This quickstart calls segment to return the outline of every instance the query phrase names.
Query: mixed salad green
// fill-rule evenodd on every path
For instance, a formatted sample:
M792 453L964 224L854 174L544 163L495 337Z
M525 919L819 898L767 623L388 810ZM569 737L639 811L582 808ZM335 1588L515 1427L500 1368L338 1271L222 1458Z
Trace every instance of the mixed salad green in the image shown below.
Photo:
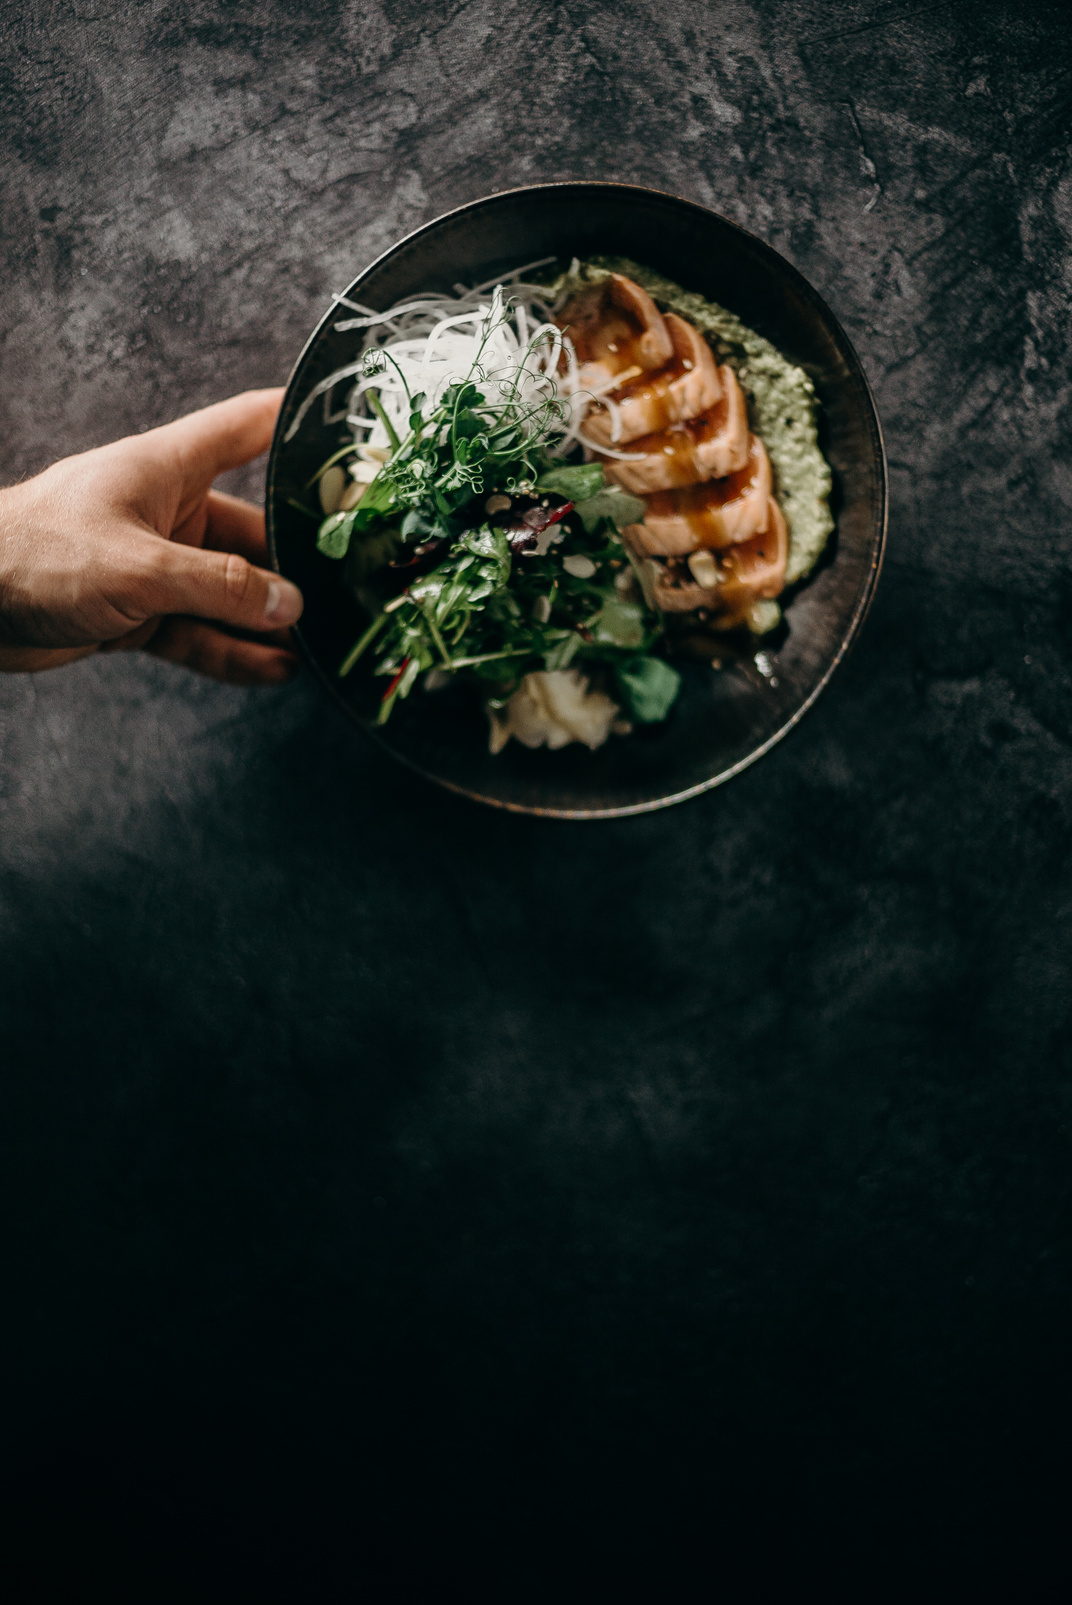
M382 725L424 675L428 686L459 676L472 683L491 713L505 706L528 674L582 668L587 679L611 696L628 723L664 720L680 689L680 675L659 653L663 632L662 616L646 603L640 574L619 532L644 514L643 502L605 481L601 464L555 460L547 449L548 439L562 423L555 395L531 400L516 383L485 382L477 363L469 379L449 385L432 407L422 393L408 396L408 429L404 434L388 419L371 387L366 393L389 441L389 453L355 506L330 513L320 524L316 545L325 556L343 562L344 579L369 621L337 671L344 677L367 655L386 683L376 719ZM309 486L357 450L352 445L329 456ZM366 357L367 376L391 358L380 350Z

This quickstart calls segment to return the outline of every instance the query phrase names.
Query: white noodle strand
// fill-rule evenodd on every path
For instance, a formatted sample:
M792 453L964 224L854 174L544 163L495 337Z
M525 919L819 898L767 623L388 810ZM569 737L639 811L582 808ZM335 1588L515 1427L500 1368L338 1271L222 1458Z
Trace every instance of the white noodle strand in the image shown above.
M288 441L297 433L314 402L322 396L325 425L345 421L354 434L355 450L388 451L392 443L387 428L366 399L371 391L399 439L409 436L413 397L424 395L419 409L426 418L437 408L449 387L472 379L488 394L512 399L521 414L536 416L535 434L552 456L561 457L583 443L580 428L591 405L599 401L611 414L612 440L620 436L620 412L607 394L614 382L582 388L573 344L553 322L546 287L525 282L524 275L555 260L549 257L471 289L458 285L455 294L428 294L378 312L337 293L332 301L358 315L335 322L335 332L364 331L359 357L322 379L303 400L285 436ZM333 393L345 381L350 380L342 410L332 408Z

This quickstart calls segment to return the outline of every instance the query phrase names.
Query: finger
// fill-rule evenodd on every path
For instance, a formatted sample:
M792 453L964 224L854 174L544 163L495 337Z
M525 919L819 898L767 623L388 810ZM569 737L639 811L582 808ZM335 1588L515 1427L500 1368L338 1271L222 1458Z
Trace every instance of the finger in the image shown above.
M276 645L296 654L297 650L292 630L286 629L278 629L253 632L226 625L216 625L215 627L237 639L245 639L257 644Z
M209 494L207 506L208 516L203 544L206 549L236 552L252 563L263 566L267 557L264 512L244 501L221 492L213 491Z
M259 456L269 447L284 392L282 388L246 392L210 406L148 433L142 440L156 436L159 444L174 447L180 454L183 472L189 479L209 482L224 471L242 466Z
M142 648L149 642L162 623L161 618L151 618L127 633L102 643L99 649L104 654L120 651L128 651Z
M163 622L146 649L151 654L226 683L241 685L262 685L281 684L292 678L299 668L295 654L282 648L238 639L195 618L169 618Z
M0 673L36 672L61 667L95 652L98 648L94 645L58 649L18 646L0 646Z
M139 650L147 646L165 621L159 617L151 619L122 635L102 643L98 650L105 655L115 652ZM225 626L218 626L222 631L235 637L281 647L294 654L293 636L289 629L277 629L254 633ZM77 650L81 652L93 651L91 647Z
M300 591L290 581L252 564L239 554L207 550L161 541L147 536L139 548L136 571L130 576L121 606L128 617L141 621L157 615L188 614L245 629L260 630L284 628L294 623L301 614L303 604Z

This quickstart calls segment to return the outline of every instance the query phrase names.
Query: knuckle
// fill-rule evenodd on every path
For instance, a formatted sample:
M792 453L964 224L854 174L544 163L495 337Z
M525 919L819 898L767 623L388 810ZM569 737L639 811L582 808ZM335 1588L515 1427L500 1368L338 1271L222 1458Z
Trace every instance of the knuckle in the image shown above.
M165 540L149 540L142 545L139 555L139 566L146 579L155 580L166 575L170 575L176 570L175 551Z
M175 577L175 566L172 554L165 541L145 542L130 559L126 567L125 600L131 605L123 610L144 614L154 611L162 591Z
M229 601L235 605L240 605L249 599L254 580L254 570L245 558L233 553L227 555L224 562L223 578L225 590Z

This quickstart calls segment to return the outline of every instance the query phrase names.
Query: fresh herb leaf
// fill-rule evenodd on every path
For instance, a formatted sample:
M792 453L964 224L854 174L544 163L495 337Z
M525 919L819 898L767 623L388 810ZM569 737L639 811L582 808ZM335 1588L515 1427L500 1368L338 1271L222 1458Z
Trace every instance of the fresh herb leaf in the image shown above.
M611 484L583 501L578 500L576 510L587 534L594 534L601 519L608 519L619 532L629 525L643 521L646 509L644 501Z
M360 529L368 528L372 522L385 515L393 514L399 508L396 487L384 468L377 475L367 488L354 511L356 527Z
M603 463L555 463L545 449L553 424L565 417L565 404L553 397L534 403L514 384L495 382L475 362L467 380L450 385L425 416L426 397L408 395L408 434L387 430L393 451L354 510L322 521L319 548L346 561L344 579L370 620L344 664L344 673L366 652L387 684L377 718L382 724L430 668L468 675L501 698L532 668L560 669L579 659L615 677L621 701L640 723L664 719L681 685L676 671L650 653L664 631L660 615L618 590L625 555L618 531L644 518L644 503L606 481ZM392 358L387 352L368 355L368 371L379 371ZM550 545L544 538L544 523L562 522ZM484 504L490 493L498 499L488 520ZM379 416L382 409L370 390L368 403ZM540 507L540 497L561 505Z
M318 550L325 556L335 559L343 559L348 551L355 520L355 512L336 512L325 518L319 526L316 542Z
M450 532L440 518L430 519L418 509L410 509L405 515L401 524L401 534L404 541L423 541L429 539L441 539L447 537Z
M680 690L681 676L663 659L647 656L636 656L616 666L616 681L631 715L637 721L643 723L659 722L666 718Z
M626 601L613 591L607 597L600 611L588 626L596 644L635 649L644 645L646 633L645 620L645 610L639 603Z
M537 479L535 488L538 493L558 494L579 504L595 496L603 487L605 478L602 463L595 463L557 466L545 472Z

